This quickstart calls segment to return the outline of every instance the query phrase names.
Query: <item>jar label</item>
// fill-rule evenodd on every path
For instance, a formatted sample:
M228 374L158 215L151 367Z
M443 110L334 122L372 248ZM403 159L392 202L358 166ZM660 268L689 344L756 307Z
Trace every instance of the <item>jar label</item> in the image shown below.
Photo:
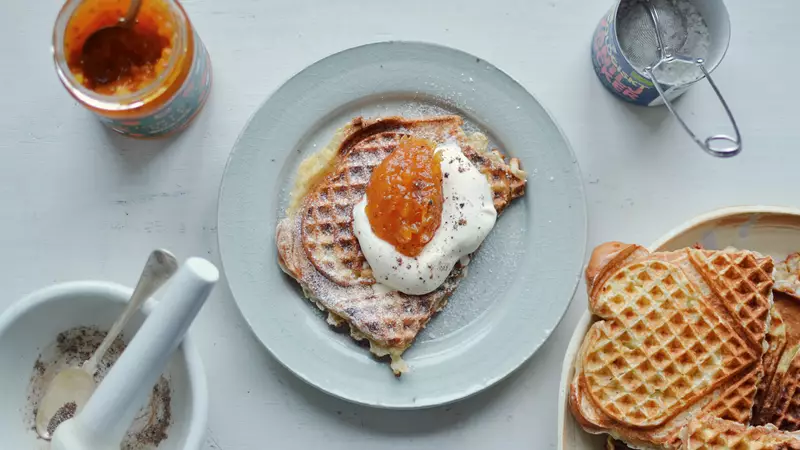
M607 89L619 97L629 102L641 105L648 105L660 96L650 80L635 70L623 54L619 43L616 37L616 7L612 7L607 16L603 18L595 31L591 50L592 60L596 75Z
M146 116L133 119L121 119L98 116L103 123L119 133L136 138L151 138L164 136L180 130L187 126L203 107L209 95L212 79L210 58L206 49L196 32L194 32L194 57L190 71L182 86L169 101Z

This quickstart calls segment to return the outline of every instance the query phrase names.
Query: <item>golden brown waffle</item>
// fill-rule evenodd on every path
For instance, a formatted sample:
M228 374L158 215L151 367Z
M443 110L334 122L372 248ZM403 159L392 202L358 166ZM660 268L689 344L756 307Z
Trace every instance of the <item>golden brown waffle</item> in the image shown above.
M457 116L441 116L425 119L410 120L397 117L386 118L371 122L356 119L351 125L351 133L340 146L333 170L312 188L302 203L302 238L307 257L320 273L341 286L375 283L371 269L362 253L352 230L352 208L363 196L374 168L395 149L399 140L403 135L412 134L440 142L450 139L458 140L463 152L487 177L493 190L495 207L500 213L511 200L524 194L525 179L520 174L518 160L512 159L507 165L499 153L482 153L472 147L461 129L462 119Z
M300 283L308 297L334 315L328 320L335 324L343 320L349 324L354 339L369 339L373 353L392 356L396 373L401 367L399 357L436 312L442 308L465 273L459 263L442 286L431 294L416 296L386 291L376 285L371 270L352 231L352 208L363 196L374 168L395 149L400 137L411 134L439 142L455 139L464 153L488 179L494 193L495 208L500 213L513 199L524 195L525 177L519 166L519 161L512 158L507 164L499 152L482 152L475 148L461 129L462 119L457 116L442 116L422 119L385 118L370 122L358 118L348 125L348 135L344 138L330 167L308 191L296 213L280 221L276 235L280 263L283 269Z
M768 398L769 390L778 368L779 363L787 345L786 325L783 321L779 308L781 294L776 292L773 288L774 297L773 300L773 306L770 311L770 326L766 337L767 349L762 359L763 375L759 381L752 414L751 424L758 425L763 425L768 423L772 414L770 402L774 400Z
M800 450L800 439L792 434L779 431L774 426L758 427L747 426L736 422L706 416L702 418L691 420L681 434L681 450Z
M595 250L587 270L590 309L599 319L589 330L579 353L570 393L570 404L573 414L585 430L595 433L605 432L635 447L677 448L677 433L692 416L721 416L748 422L761 370L763 347L771 299L773 261L748 251L731 252L689 249L651 254L640 246L609 242Z
M787 370L783 372L779 369L777 374L780 378L774 380L774 384L772 390L776 393L773 414L769 421L782 430L789 431L800 431L800 358L795 354Z
M755 404L755 397L757 390L757 385L763 373L763 369L761 365L753 365L749 371L740 376L739 381L735 383L722 393L718 399L714 399L704 408L699 412L698 417L711 416L746 424L751 421L753 407Z
M771 346L768 352L770 359L770 366L765 366L765 381L760 385L759 396L761 403L755 412L753 423L757 425L772 423L782 430L791 431L796 431L800 430L800 367L800 318L800 301L794 297L781 292L776 291L773 309L773 314L778 317L778 322L773 324L775 328L775 334L782 338L782 344L773 351Z
M753 349L760 349L767 330L769 311L773 302L768 300L772 293L774 263L772 259L747 251L720 251L694 250L689 253L693 263L715 294L710 300L725 308L732 319L731 324L738 328L737 332L745 337Z

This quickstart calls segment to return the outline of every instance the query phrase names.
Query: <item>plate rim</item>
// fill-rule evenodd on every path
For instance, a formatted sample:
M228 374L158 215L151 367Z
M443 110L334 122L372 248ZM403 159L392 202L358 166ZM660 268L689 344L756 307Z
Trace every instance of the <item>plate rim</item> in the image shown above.
M328 388L316 383L304 374L285 363L256 331L250 318L244 313L227 274L222 240L220 211L228 173L239 143L257 115L275 96L289 82L306 71L324 62L350 52L372 47L392 45L409 45L435 48L473 58L480 58L465 51L445 45L432 42L413 40L388 40L373 42L346 48L323 57L295 72L269 93L250 115L238 134L226 161L218 189L218 197L216 206L217 232L217 246L220 257L220 263L227 285L239 312L260 345L284 368L305 383L331 396L354 404L388 410L416 410L451 404L465 399L484 391L500 382L516 371L532 358L552 336L557 327L561 325L580 285L582 271L587 252L589 215L585 192L585 181L570 140L548 107L544 104L520 82L506 72L485 59L479 59L530 96L543 111L557 132L573 162L577 182L576 186L580 201L574 206L579 209L583 218L582 223L576 225L580 227L580 239L581 257L577 260L577 275L572 281L569 296L566 300L554 326L546 332L546 337L528 350L520 361L515 363L511 369L489 378L483 383L477 383L463 391L429 401L419 400L412 404L377 403L350 397L338 390Z
M592 322L592 315L588 308L583 313L576 324L568 344L562 363L559 385L558 408L559 425L557 432L557 450L565 450L566 440L566 428L569 421L573 420L568 405L568 394L575 360L581 344ZM750 215L765 214L778 214L800 217L800 208L784 206L752 205L743 205L718 208L696 216L676 226L650 244L647 248L651 252L660 250L666 243L698 226L730 216L746 214Z

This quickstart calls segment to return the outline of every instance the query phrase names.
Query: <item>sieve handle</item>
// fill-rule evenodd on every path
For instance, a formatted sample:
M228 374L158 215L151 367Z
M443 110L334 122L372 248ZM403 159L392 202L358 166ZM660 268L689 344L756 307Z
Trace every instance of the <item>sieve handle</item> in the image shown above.
M670 101L666 96L651 67L645 69L647 73L653 81L656 88L668 109L689 135L703 150L712 155L718 157L731 157L737 155L742 149L741 137L739 129L728 105L721 93L714 82L710 74L706 69L702 57L694 60L694 64L698 65L714 91L725 110L735 132L735 137L723 134L712 135L703 140L699 139L673 107Z

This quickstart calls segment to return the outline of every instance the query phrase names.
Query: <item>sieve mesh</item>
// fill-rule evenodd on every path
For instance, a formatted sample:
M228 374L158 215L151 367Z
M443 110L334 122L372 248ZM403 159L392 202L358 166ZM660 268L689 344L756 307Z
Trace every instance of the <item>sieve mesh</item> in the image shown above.
M646 1L640 0L624 0L620 6L619 15L620 45L623 51L631 63L638 68L643 68L655 65L661 58L660 50L652 18ZM682 53L687 40L686 18L682 15L676 4L668 0L650 0L656 11L662 35L662 39L666 47L673 52Z

